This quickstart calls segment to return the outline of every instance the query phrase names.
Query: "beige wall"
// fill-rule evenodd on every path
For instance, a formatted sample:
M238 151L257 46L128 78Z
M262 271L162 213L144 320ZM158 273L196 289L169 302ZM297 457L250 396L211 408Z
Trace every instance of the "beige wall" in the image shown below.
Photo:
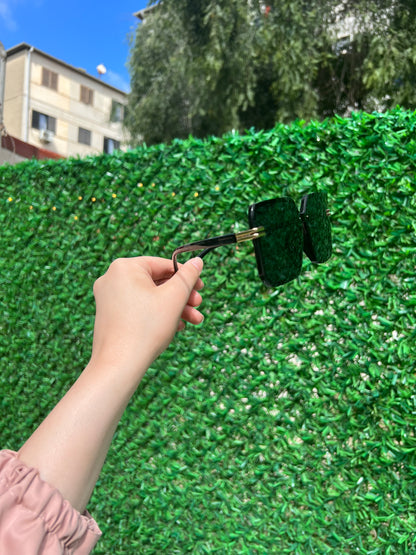
M6 71L4 105L4 123L9 134L16 136L21 139L22 127L23 101L25 65L25 56L13 59L7 62Z
M5 123L9 133L36 146L44 148L65 156L70 156L103 153L104 136L118 141L122 144L128 142L123 133L122 124L110 121L113 100L125 105L127 100L126 94L107 86L83 72L49 57L36 50L30 54L30 96L28 110L24 108L24 93L25 60L29 51L24 50L7 59L6 74ZM33 110L52 117L56 119L56 131L52 140L46 143L41 141L39 130L32 128L32 116ZM42 84L42 67L44 67L58 74L58 84L56 91ZM94 90L92 105L87 105L80 100L80 91L82 85ZM91 145L85 145L78 142L78 133L79 127L91 131ZM27 114L27 129L21 131L25 110ZM22 136L26 133L27 137Z

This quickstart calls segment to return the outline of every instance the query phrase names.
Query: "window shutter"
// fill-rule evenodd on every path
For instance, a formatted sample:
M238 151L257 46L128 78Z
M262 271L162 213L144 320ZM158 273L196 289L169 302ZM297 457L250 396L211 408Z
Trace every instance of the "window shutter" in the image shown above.
M89 145L91 145L91 131L81 128L79 128L78 138L78 142L82 144Z
M58 85L58 74L44 67L42 67L42 85L57 91Z
M48 86L49 82L49 71L45 68L43 66L42 71L42 85L44 86Z
M57 90L58 86L58 74L54 72L51 72L51 88L55 90Z
M93 104L93 90L85 86L81 85L80 96L81 103L82 102L86 104L91 105Z

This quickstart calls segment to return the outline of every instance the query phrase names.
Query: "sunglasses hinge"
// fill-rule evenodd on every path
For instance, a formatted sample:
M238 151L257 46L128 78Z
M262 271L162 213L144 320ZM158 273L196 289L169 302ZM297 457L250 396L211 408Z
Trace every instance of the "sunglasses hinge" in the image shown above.
M266 233L264 227L257 227L249 230L240 232L235 234L236 240L237 243L257 239L266 235Z

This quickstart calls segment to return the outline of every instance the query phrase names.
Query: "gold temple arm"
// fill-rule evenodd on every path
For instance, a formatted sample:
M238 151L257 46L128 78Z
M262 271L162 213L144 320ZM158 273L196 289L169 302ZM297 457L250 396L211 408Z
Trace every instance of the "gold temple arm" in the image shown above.
M257 239L266 235L266 233L264 227L257 227L246 231L238 232L240 233L235 233L236 241L238 243L251 240Z
M173 253L172 257L175 273L178 269L177 258L178 254L186 252L190 252L204 249L200 256L202 258L209 252L214 249L221 246L233 244L257 239L266 235L264 227L257 227L244 231L230 234L217 237L209 238L199 241L187 244L177 248Z

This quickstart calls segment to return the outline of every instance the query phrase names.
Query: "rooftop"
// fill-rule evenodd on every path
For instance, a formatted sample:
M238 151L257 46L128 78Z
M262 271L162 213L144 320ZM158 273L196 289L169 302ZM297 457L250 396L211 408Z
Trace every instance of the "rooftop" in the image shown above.
M7 52L7 58L8 58L23 51L30 51L35 52L73 71L85 76L102 85L103 86L118 92L124 95L128 95L124 91L113 86L92 75L87 73L84 69L73 66L57 58L34 47L26 43L21 43L5 51Z
M157 4L154 4L154 5L147 7L141 10L134 13L133 15L142 21L146 20L145 19L149 14L151 12L157 7Z

